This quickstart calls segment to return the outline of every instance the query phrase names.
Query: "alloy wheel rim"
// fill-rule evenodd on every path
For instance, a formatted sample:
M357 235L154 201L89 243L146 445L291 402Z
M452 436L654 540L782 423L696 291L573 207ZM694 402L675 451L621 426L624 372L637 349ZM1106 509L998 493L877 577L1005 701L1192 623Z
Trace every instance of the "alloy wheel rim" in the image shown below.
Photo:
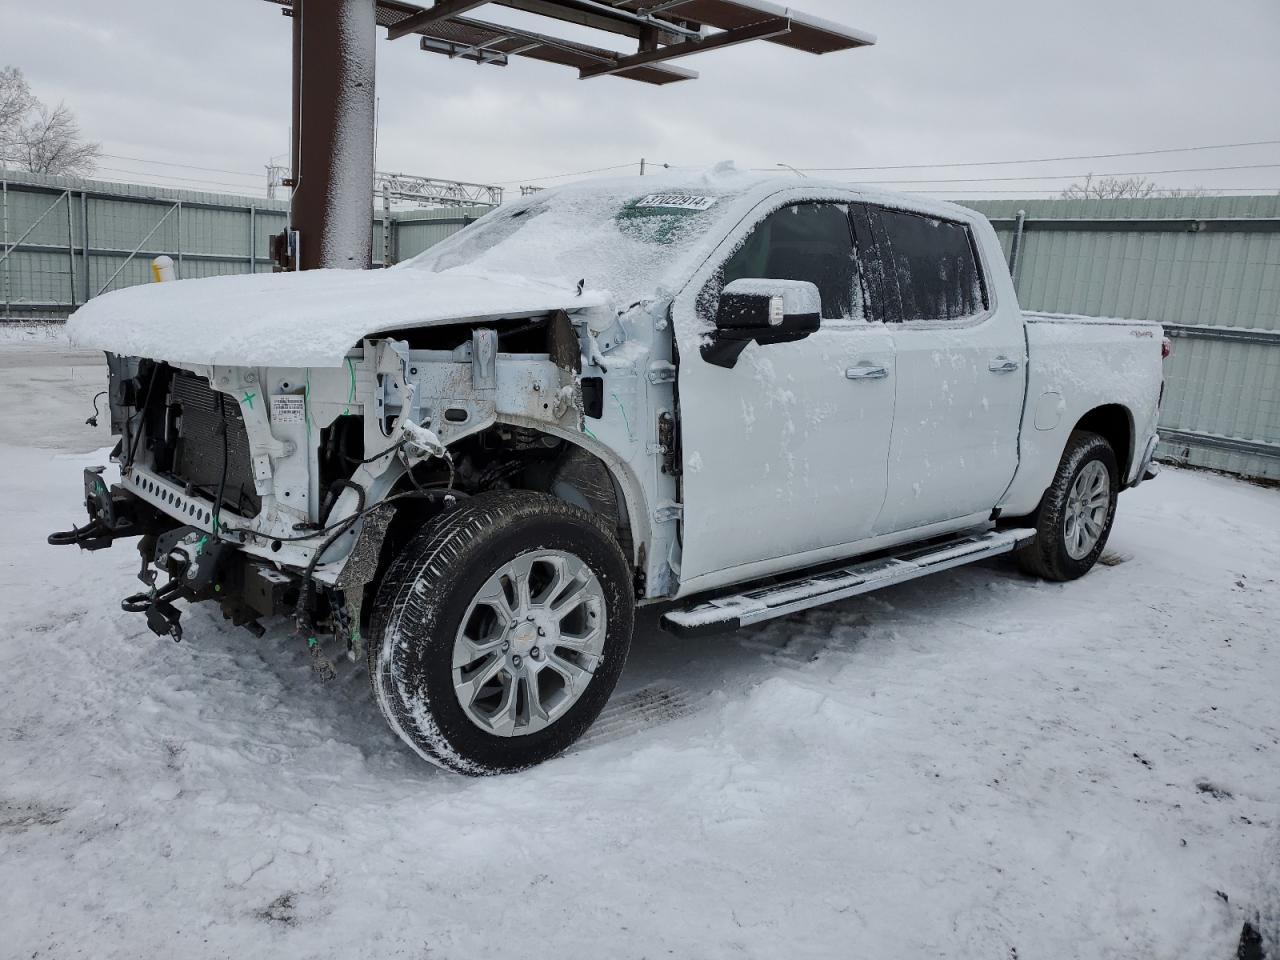
M602 658L607 629L605 596L601 581L585 562L564 551L541 549L520 555L494 572L472 600L457 632L453 650L453 685L463 711L474 724L490 734L505 737L529 735L552 725L581 698Z
M1093 459L1082 469L1071 488L1064 513L1064 537L1067 553L1073 560L1082 560L1090 554L1102 538L1110 505L1110 476L1103 463Z

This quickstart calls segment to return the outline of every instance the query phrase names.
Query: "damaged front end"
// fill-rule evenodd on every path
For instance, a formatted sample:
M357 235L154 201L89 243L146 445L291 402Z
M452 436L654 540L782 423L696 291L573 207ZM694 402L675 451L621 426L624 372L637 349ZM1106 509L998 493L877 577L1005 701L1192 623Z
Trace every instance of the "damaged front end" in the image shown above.
M143 589L123 599L123 609L142 614L153 632L182 639L180 601L217 601L226 618L261 635L266 618L289 614L326 674L333 668L323 651L329 642L354 659L363 653L361 638L379 577L391 554L423 526L469 495L503 486L551 491L615 515L620 537L631 543L633 522L613 470L581 450L595 440L586 419L601 416L604 377L583 377L581 368L624 340L620 332L601 343L583 322L562 311L553 314L407 331L361 342L338 367L253 367L173 363L108 355L110 414L120 481L110 485L102 467L85 472L86 524L50 536L49 543L99 550L125 538L137 538Z

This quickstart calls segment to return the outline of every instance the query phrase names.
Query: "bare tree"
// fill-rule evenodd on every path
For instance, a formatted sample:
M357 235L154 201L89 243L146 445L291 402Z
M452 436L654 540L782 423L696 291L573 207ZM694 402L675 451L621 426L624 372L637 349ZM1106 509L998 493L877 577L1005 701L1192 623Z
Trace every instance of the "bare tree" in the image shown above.
M0 157L21 169L36 173L78 175L90 174L95 167L101 145L84 139L74 115L64 102L50 108L33 96L20 70L15 67L0 68Z
M81 175L92 173L101 145L84 140L74 116L66 105L61 103L52 110L40 103L36 106L30 119L20 127L16 159L24 169L35 173Z
M1161 188L1157 183L1141 176L1096 178L1091 173L1085 180L1073 184L1060 194L1062 199L1118 199L1164 197L1201 197L1209 194L1204 187L1182 188Z
M21 72L15 67L0 68L0 152L7 154L7 149L16 139L18 129L24 118L31 110L35 101Z
M1060 196L1064 199L1111 199L1144 198L1156 195L1159 188L1154 182L1138 176L1128 178L1110 177L1095 178L1093 174L1089 174L1084 181L1075 183L1064 190Z

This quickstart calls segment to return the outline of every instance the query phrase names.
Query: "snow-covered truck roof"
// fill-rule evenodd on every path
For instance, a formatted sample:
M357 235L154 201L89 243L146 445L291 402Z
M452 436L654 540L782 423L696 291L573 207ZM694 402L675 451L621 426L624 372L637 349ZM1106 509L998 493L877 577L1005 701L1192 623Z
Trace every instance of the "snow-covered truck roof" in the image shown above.
M747 173L725 164L707 172L588 181L538 193L501 207L420 255L387 271L324 270L277 274L214 277L132 287L95 298L74 314L67 325L73 343L126 355L200 364L303 366L340 366L351 347L363 338L398 329L462 321L589 309L623 310L640 302L673 295L758 205L774 195L785 202L858 196L943 217L973 218L977 215L949 204L863 190L853 186Z

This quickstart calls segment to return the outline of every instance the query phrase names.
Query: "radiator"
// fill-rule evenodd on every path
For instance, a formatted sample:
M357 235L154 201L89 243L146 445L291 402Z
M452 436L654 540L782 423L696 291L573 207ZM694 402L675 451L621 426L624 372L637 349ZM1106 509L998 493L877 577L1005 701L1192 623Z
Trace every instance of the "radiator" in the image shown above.
M222 506L244 517L254 517L262 505L254 486L247 434L239 406L232 398L212 390L206 379L184 372L177 372L173 378L170 399L173 406L178 437L173 460L173 476L178 481L196 488L211 499L216 497L223 471L224 443L218 427L225 422L225 452L226 474Z

